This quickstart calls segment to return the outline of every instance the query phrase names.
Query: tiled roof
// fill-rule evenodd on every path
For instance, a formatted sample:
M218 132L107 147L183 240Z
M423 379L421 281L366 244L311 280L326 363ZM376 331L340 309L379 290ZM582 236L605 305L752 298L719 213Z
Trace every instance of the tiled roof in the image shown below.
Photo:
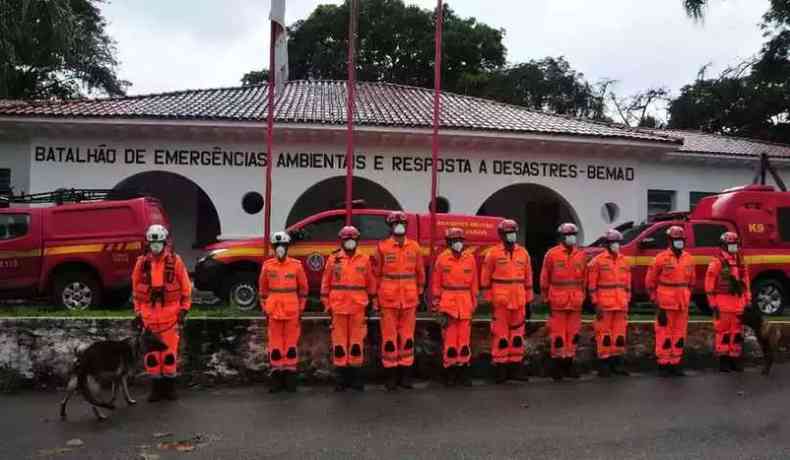
M0 104L0 116L32 117L151 119L247 121L261 121L267 118L267 84L254 86L183 91L130 97L4 106ZM449 93L442 93L442 127L446 129L478 130L482 131L566 135L671 143L680 143L679 139L664 135L612 126L606 124L537 112L518 106ZM427 128L432 126L432 106L433 90L385 83L361 83L357 86L356 121L359 125L391 127ZM344 124L346 120L345 106L346 86L344 81L290 81L276 100L276 121L280 123Z
M790 158L790 145L770 143L763 141L745 138L724 136L724 135L704 133L695 131L675 130L649 130L654 133L682 138L684 142L679 151L686 153L695 153L734 156L758 156L764 152L773 157L783 157Z

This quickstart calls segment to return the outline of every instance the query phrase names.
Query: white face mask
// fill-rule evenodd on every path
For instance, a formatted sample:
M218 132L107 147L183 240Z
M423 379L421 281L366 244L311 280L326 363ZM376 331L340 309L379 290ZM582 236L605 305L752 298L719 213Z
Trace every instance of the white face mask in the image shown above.
M611 251L612 252L616 254L619 253L620 248L620 244L618 243L611 243L609 247Z
M451 246L452 250L458 253L462 252L464 245L465 244L461 241L454 241Z
M351 239L343 241L343 245L344 249L348 251L352 251L356 249L357 245L356 241L352 239Z
M275 249L275 253L278 259L284 259L287 254L287 248L284 246L277 246Z
M738 245L736 244L728 244L727 248L728 252L732 254L736 254L738 251Z
M508 243L515 243L517 240L517 233L513 232L510 232L505 234L505 238Z
M567 235L564 240L565 244L569 246L574 246L576 243L577 239L576 235Z
M675 249L681 250L684 248L685 244L686 243L682 240L673 240L672 244Z
M157 255L161 254L164 249L164 242L151 242L149 245L152 253L156 255Z
M406 226L403 224L396 224L393 228L393 234L396 235L400 236L405 234L406 232Z

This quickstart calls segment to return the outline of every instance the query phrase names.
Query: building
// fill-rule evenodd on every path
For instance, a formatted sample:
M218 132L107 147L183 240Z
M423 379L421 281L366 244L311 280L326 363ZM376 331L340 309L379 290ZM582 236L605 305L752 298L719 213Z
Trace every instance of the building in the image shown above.
M521 107L446 93L442 97L441 154L439 180L440 203L451 212L508 216L521 222L521 238L538 257L554 240L557 224L574 220L582 231L582 241L590 242L610 227L631 220L642 220L655 211L686 210L703 195L751 182L759 153L767 152L781 171L790 164L790 147L688 132L636 130L531 111ZM171 218L178 250L192 263L203 245L214 240L260 235L263 227L262 199L265 180L266 85L258 86L197 90L110 99L50 103L0 102L0 184L18 191L39 192L65 187L144 191L160 198ZM276 102L272 229L284 228L319 210L343 206L346 138L345 81L290 81ZM367 206L427 212L430 188L432 90L384 83L358 83L354 198L364 200Z

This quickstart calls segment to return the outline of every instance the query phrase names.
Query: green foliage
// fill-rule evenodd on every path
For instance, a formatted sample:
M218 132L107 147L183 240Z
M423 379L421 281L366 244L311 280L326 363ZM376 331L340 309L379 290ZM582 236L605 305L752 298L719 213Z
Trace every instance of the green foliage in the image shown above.
M247 72L242 78L241 82L243 86L251 86L269 82L269 71L266 69L263 70L255 70Z
M0 98L51 99L67 99L82 96L82 90L102 92L112 96L123 95L129 83L118 78L116 74L117 61L114 43L105 31L106 22L99 9L99 4L104 0L0 0Z

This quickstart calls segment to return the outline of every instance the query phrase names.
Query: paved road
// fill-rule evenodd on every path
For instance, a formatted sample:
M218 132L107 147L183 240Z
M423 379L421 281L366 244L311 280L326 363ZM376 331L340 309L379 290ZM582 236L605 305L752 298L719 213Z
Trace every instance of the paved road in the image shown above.
M335 394L328 387L302 388L299 394L275 397L258 388L186 391L179 402L157 407L143 402L136 407L118 409L106 423L95 423L87 406L75 398L69 422L60 422L56 417L59 393L32 393L0 397L0 459L35 458L82 459L149 459L372 458L376 459L427 458L432 460L445 458L628 459L654 458L735 459L790 459L790 364L777 367L768 380L752 370L742 375L695 374L684 379L660 379L649 374L606 382L590 377L578 382L556 384L546 380L502 386L482 384L466 389L445 389L433 384L409 392L387 393L377 386L364 393ZM195 451L184 453L158 447L158 443L198 437ZM55 452L74 437L85 444L70 451ZM157 432L173 432L173 437L155 438Z

